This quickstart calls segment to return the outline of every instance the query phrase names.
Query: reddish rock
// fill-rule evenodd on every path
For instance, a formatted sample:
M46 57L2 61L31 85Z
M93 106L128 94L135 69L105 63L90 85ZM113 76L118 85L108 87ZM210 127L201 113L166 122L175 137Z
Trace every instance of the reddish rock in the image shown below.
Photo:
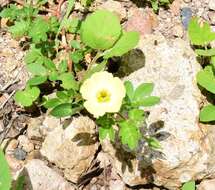
M144 35L152 33L154 27L155 28L158 24L157 16L153 13L154 12L150 9L143 9L133 8L129 11L129 15L127 23L125 25L125 30L128 31L136 31L140 32L141 35Z

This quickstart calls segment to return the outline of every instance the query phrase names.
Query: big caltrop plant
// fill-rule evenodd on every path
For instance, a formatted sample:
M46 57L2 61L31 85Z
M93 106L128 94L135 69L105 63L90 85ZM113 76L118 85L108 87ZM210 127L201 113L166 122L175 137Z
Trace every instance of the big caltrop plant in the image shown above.
M122 144L132 150L136 149L142 138L150 147L159 148L159 144L157 140L146 133L140 131L147 131L145 124L146 115L143 109L147 106L152 106L160 102L160 98L151 95L154 85L151 83L140 84L135 90L130 82L124 82L119 78L106 71L106 66L110 58L115 57L119 57L131 50L136 46L139 40L139 33L134 31L128 32L123 30L118 17L112 12L105 10L98 10L87 16L85 20L80 20L76 18L69 19L69 15L73 8L74 4L74 0L70 0L68 6L66 13L63 19L59 21L56 17L50 16L45 19L38 14L38 10L29 6L18 8L13 4L8 8L3 10L0 14L3 17L9 18L12 22L12 26L8 27L14 37L18 38L24 36L30 46L25 58L26 67L31 74L31 78L27 82L25 89L18 90L15 95L15 100L19 105L29 108L36 106L40 108L45 108L52 115L59 118L64 117L69 117L78 113L87 113L95 119L99 127L99 140L107 138L114 142L115 140L120 139ZM64 59L58 62L52 60L58 60L58 56L62 51ZM22 12L22 16L18 16L16 11ZM71 38L64 40L70 34Z
M209 43L213 41L215 41L215 32L212 31L210 25L206 22L204 22L198 18L194 18L190 21L188 30L190 39L192 44L198 47L198 48L194 49L198 56L204 57L208 57L209 59L209 64L206 65L203 69L204 70L199 71L197 75L197 81L200 86L210 92L213 100L215 99L215 48L208 48ZM215 105L211 104L209 104L202 109L200 113L200 121L205 122L215 121Z

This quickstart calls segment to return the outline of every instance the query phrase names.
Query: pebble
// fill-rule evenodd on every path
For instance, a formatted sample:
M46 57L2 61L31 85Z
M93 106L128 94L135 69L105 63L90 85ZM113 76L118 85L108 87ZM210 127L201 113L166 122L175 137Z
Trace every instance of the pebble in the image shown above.
M5 154L11 154L13 151L14 153L14 151L18 146L18 141L16 139L12 139L9 143L7 147L5 152L7 153Z
M34 150L34 144L30 142L28 138L24 135L20 135L18 138L20 148L21 148L25 151L29 153L30 152Z
M16 148L14 151L14 157L18 160L25 160L26 156L27 156L27 152L20 148Z
M189 22L192 17L192 11L189 7L185 7L181 9L181 17L182 23L185 29L187 30Z
M183 28L181 24L178 24L174 26L173 29L173 35L176 37L182 38L184 33Z
M41 118L32 118L29 122L27 130L27 135L29 139L31 139L38 140L42 138L42 136L40 132L40 127L42 123Z
M215 25L215 11L209 11L208 14L209 20L210 18L210 23L213 25Z

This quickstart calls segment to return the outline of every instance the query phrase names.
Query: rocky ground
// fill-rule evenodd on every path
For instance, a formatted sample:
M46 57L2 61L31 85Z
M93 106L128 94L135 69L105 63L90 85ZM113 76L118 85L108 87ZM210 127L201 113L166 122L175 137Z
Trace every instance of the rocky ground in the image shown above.
M140 50L124 58L125 65L138 65L137 71L132 70L130 75L126 77L136 85L142 82L155 82L155 95L160 96L162 100L160 104L150 109L149 123L163 129L159 132L169 134L168 138L161 136L163 152L148 152L145 160L135 160L128 154L114 147L107 141L100 143L96 140L97 131L95 123L89 118L85 116L80 116L65 120L59 120L48 115L38 116L30 112L25 112L19 107L15 105L12 96L17 89L23 88L28 77L23 61L25 52L17 41L11 38L10 34L2 27L0 32L0 139L15 180L23 173L26 177L26 190L71 190L75 189L96 190L127 190L131 189L154 190L179 190L182 183L195 178L198 183L198 190L210 190L215 189L215 172L214 145L215 129L198 123L199 110L205 99L201 94L194 79L201 66L197 63L195 52L191 49L187 35L187 24L191 16L197 15L209 21L215 31L215 0L174 0L168 9L160 8L159 13L155 14L150 8L142 6L139 1L123 0L118 1L110 0L96 0L91 9L105 8L116 12L122 20L123 26L126 30L138 30L141 34L141 40L137 48ZM0 1L2 5L8 2ZM81 8L78 3L76 9ZM164 124L163 128L158 126Z

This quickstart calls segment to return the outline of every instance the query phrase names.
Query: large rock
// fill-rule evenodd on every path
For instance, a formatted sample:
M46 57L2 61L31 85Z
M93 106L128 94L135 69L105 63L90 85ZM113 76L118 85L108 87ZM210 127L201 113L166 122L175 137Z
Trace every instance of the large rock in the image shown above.
M167 41L164 37L151 35L140 41L139 48L145 53L145 66L129 75L126 79L131 81L136 86L141 83L146 82L152 82L155 84L154 95L161 97L161 103L149 109L150 115L147 122L150 124L159 120L165 121L163 130L171 134L169 138L161 142L164 158L158 158L152 157L150 165L142 163L141 168L136 158L127 158L125 152L121 153L115 149L108 141L104 141L102 145L104 151L110 156L113 167L122 178L124 182L131 186L142 184L146 184L150 182L155 184L164 186L172 190L177 189L182 183L191 179L200 179L207 175L212 175L215 171L213 166L215 162L214 157L212 140L206 137L207 133L206 128L201 128L198 123L199 111L199 104L201 101L201 94L196 83L196 73L200 70L200 66L196 61L196 56L188 43L180 39Z
M72 182L76 183L81 175L88 169L91 163L98 148L98 143L95 138L95 124L92 120L87 117L81 117L83 116L73 119L72 123L64 130L62 126L59 126L49 133L48 134L42 146L41 153L44 156L51 162L55 164L59 168L63 169L65 177Z
M26 175L25 179L27 183L29 190L74 190L74 188L61 176L56 172L50 168L46 166L46 165L43 161L35 159L33 160L31 160L25 167L24 175L25 174Z
M209 179L211 180L206 180L202 181L198 187L198 190L214 190L215 188L215 179Z

